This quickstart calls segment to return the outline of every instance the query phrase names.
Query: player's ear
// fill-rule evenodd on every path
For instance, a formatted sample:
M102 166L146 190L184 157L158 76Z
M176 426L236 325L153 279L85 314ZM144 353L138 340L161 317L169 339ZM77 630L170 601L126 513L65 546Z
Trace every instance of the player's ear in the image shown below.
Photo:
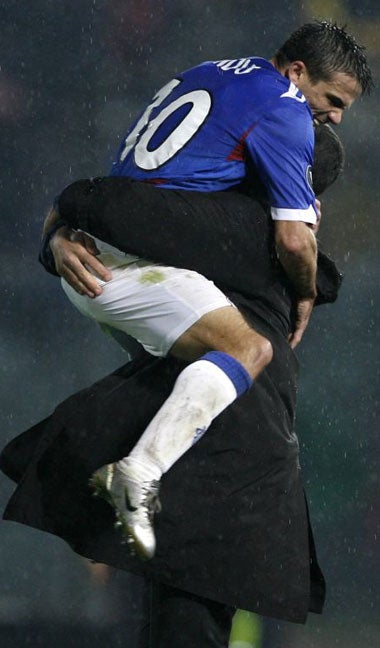
M285 76L296 85L298 86L300 81L302 81L306 76L308 79L308 74L306 66L302 61L299 60L289 63L285 72Z

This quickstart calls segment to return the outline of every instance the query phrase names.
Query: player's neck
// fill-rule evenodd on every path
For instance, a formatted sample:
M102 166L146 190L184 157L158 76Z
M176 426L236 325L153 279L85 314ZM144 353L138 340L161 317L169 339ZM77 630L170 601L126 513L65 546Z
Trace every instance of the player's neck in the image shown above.
M286 68L285 67L281 67L278 63L278 62L275 55L274 57L270 58L269 61L279 73L285 76L285 72Z

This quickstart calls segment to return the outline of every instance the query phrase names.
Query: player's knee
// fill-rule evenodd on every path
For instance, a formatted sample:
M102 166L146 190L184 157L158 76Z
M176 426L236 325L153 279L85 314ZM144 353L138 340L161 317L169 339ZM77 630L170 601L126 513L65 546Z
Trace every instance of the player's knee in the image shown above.
M267 339L263 337L260 342L259 345L259 350L263 364L266 366L267 365L272 361L273 357L273 348L271 342Z
M273 348L271 342L263 336L253 333L252 335L248 336L245 341L245 362L243 363L250 375L254 378L270 363L273 357Z

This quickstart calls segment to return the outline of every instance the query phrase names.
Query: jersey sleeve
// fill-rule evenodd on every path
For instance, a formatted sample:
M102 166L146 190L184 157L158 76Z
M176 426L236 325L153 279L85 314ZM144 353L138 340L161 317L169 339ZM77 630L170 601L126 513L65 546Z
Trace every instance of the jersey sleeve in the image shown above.
M253 161L256 169L267 190L270 204L272 219L277 220L301 221L316 224L317 219L315 204L315 197L312 187L312 170L314 151L314 134L311 117L307 107L297 99L289 98L281 98L275 108L259 119L251 130L246 139L247 150Z

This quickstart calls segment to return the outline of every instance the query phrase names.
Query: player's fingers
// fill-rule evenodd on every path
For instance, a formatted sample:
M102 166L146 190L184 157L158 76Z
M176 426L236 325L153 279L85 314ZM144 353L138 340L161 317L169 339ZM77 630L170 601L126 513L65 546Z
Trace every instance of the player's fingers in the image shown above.
M73 245L71 251L70 258L75 265L72 269L76 269L77 265L76 263L77 259L83 266L88 266L95 273L97 277L104 281L108 281L112 278L112 274L96 256L99 252L93 238L82 232L75 232L72 236L71 241Z
M108 281L112 278L112 274L97 257L89 254L85 261L86 266L87 266L93 270L97 277L104 281Z
M306 324L302 326L297 326L297 327L291 336L290 343L291 348L294 349L301 341L306 328Z
M74 289L89 296L93 297L101 294L102 289L94 275L85 267L85 263L94 258L88 254L83 254L79 257L74 254L65 257L60 264L56 266L59 273Z
M81 295L85 295L91 298L95 297L101 293L101 287L97 284L93 287L91 282L86 281L82 282L77 273L72 272L67 266L62 272L61 275L65 280L77 293Z
M290 345L293 350L300 342L302 338L303 332L303 330L301 333L299 329L297 329L292 335L290 338Z
M90 268L98 278L104 281L108 281L112 278L112 274L97 257L93 254L87 251L86 247L83 247L84 243L83 240L79 241L79 238L70 250L65 252L62 256L62 263L78 275L81 280L86 282L90 281L91 286L97 284L97 283L93 276L86 268Z

